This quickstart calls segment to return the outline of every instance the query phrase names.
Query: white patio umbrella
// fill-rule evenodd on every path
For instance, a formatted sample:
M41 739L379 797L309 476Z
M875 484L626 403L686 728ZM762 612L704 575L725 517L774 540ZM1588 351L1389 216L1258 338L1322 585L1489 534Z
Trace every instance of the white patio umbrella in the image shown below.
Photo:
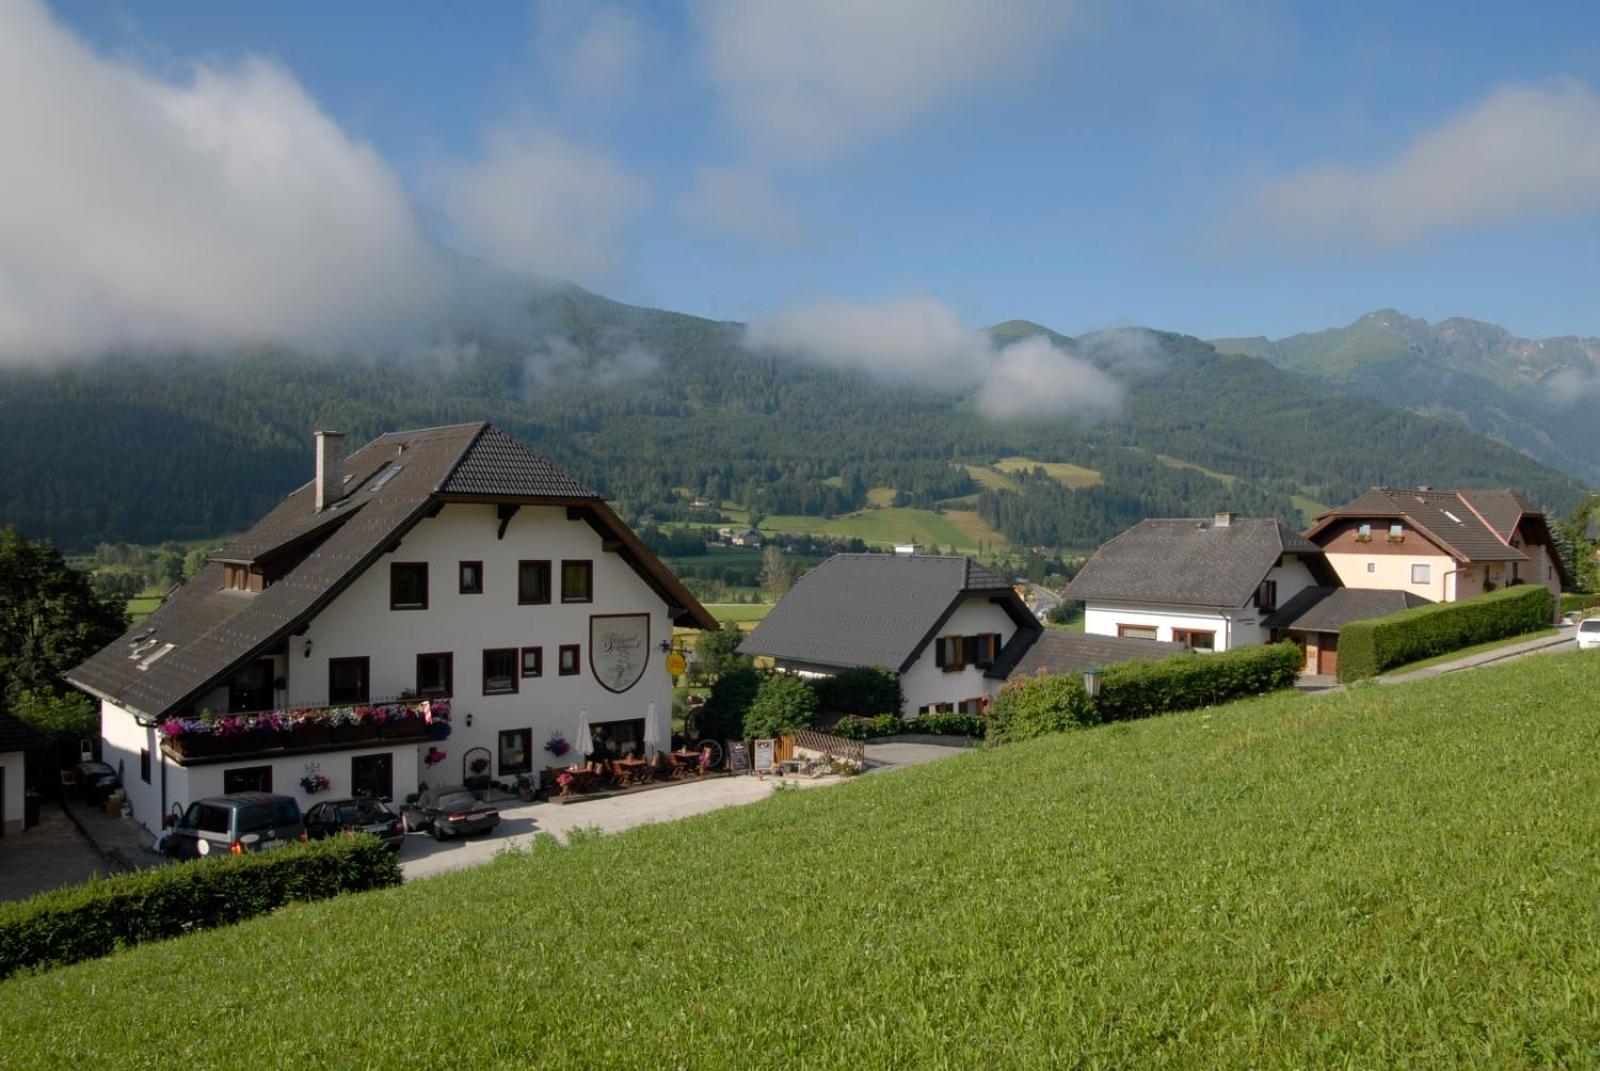
M648 706L643 744L647 755L653 755L661 750L661 738L660 727L656 715L657 705L652 701Z
M587 759L593 752L594 748L588 710L581 710L577 734L576 744L581 754Z

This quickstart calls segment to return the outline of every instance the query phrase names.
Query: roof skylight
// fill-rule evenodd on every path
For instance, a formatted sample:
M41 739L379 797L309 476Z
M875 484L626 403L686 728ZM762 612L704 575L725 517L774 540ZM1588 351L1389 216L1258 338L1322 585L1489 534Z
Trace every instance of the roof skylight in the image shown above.
M369 493L378 491L394 478L404 468L404 464L397 464L387 467L372 483L368 489Z
M139 667L142 670L148 670L150 667L175 649L176 644L170 642L163 645L158 649L148 655L140 662Z

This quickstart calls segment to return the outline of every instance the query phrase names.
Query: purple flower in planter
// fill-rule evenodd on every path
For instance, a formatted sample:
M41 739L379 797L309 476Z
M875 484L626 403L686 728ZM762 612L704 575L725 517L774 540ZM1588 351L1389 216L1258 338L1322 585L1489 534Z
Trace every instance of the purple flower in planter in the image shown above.
M554 733L544 746L547 751L558 758L567 754L571 747L570 743L559 733Z

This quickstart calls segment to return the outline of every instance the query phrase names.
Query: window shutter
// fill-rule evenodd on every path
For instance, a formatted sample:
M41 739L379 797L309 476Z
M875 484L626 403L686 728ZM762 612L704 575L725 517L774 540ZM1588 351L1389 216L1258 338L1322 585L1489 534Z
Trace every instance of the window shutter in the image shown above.
M961 649L960 664L964 666L973 664L977 661L978 636L965 636L960 639Z
M942 637L935 640L935 664L936 668L943 668L946 664L946 648L947 640Z

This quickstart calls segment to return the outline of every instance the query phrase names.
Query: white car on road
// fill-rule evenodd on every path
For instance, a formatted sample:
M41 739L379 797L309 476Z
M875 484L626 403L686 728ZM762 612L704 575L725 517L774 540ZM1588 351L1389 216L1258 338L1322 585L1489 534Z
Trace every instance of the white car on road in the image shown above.
M1579 649L1600 648L1600 617L1590 617L1580 622L1577 627L1576 640Z

